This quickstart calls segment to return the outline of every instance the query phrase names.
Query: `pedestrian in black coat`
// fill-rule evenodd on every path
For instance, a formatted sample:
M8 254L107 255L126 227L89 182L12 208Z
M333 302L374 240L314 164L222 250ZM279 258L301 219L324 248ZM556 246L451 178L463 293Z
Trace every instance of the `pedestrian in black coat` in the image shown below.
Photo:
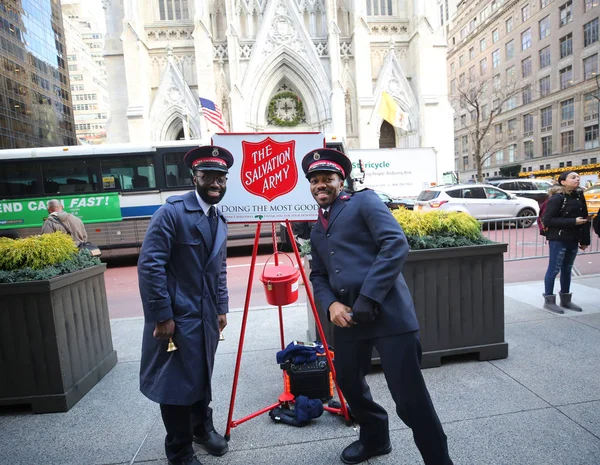
M579 187L580 180L578 174L574 172L563 172L558 179L558 183L562 189L549 199L543 217L543 225L548 228L546 236L549 243L549 262L545 277L544 309L554 313L563 314L564 308L574 311L581 312L582 308L572 302L572 294L570 290L572 268L579 249L585 251L590 243L590 228L586 203L583 193ZM560 272L560 306L556 304L556 296L554 292L554 284L556 277Z

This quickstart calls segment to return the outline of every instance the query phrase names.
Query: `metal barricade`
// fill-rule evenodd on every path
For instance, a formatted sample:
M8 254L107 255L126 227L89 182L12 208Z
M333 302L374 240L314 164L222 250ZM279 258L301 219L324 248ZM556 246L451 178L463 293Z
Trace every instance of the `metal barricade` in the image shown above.
M525 218L516 218L480 220L482 234L494 242L507 243L508 247L504 260L509 261L548 257L549 251L548 244L546 238L540 235L536 219L531 217ZM600 253L600 238L591 230L591 244L585 252L579 251L579 254L593 254Z

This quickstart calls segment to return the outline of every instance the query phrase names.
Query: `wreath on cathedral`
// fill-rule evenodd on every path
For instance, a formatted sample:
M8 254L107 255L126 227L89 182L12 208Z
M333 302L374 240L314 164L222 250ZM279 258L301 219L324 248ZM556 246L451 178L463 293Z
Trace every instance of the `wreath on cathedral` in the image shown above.
M299 97L295 93L288 91L277 93L270 101L268 111L268 118L272 121L274 125L282 127L292 127L296 126L304 121L305 117L302 103Z

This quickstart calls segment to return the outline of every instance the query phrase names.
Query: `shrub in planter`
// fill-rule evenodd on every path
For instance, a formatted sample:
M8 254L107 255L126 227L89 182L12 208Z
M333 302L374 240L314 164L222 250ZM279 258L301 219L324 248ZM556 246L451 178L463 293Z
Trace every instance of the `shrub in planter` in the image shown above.
M68 234L56 233L19 239L0 238L0 358L5 376L0 377L0 405L29 404L35 413L66 411L82 398L117 362L116 353L113 349L104 278L105 265L87 251L79 251Z
M57 276L66 274L101 264L100 260L94 257L86 250L79 251L67 234L60 232L20 239L0 238L0 283L12 283L42 280L47 280Z

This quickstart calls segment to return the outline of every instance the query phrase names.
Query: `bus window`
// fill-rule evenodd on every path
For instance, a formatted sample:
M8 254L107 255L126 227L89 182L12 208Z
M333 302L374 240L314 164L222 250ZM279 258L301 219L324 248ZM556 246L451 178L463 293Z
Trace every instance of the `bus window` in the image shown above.
M0 164L0 198L10 198L15 196L39 194L38 186L37 173L35 169L32 169L31 165L20 162L14 163L4 163Z
M41 163L44 193L49 194L53 194L57 193L64 194L94 192L98 190L95 166L94 162L75 160L61 161L55 160Z
M189 168L187 168L183 162L184 153L181 152L177 153L168 153L164 155L165 163L166 183L167 187L191 186L192 182Z
M110 158L101 160L102 177L104 190L125 190L149 188L156 188L156 182L152 156L140 156L138 157Z

